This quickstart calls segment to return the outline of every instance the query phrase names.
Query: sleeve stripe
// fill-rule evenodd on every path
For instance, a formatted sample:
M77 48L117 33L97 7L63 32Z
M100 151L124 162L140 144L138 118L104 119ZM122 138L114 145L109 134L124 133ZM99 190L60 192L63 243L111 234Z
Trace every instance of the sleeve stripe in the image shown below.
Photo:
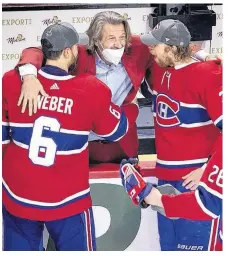
M215 126L216 125L223 119L223 115L222 115L214 121Z
M2 125L5 126L9 126L10 125L9 122L2 122Z
M221 240L223 240L223 235L221 229L219 233Z
M10 140L6 140L2 141L2 143L3 145L11 143L10 142Z
M202 202L199 195L199 191L198 188L195 192L195 194L196 200L200 207L203 211L204 212L209 216L211 216L213 218L217 218L217 215L216 215L207 209Z
M108 134L97 134L98 136L103 137L103 138L108 137L114 134L118 128L120 123L120 120L115 127L113 131Z
M210 193L217 197L221 199L223 199L223 195L217 191L214 190L210 188L203 182L199 182L199 186L201 186Z
M128 120L127 121L127 126L126 131L122 136L115 140L114 141L114 142L119 141L122 137L123 139L124 135L128 132L129 127Z
M152 92L153 95L158 95L158 92L154 90Z
M128 130L128 120L125 115L122 111L120 119L117 125L116 125L114 129L111 133L103 135L97 134L97 135L106 139L107 140L112 141L116 141L123 137L127 132Z

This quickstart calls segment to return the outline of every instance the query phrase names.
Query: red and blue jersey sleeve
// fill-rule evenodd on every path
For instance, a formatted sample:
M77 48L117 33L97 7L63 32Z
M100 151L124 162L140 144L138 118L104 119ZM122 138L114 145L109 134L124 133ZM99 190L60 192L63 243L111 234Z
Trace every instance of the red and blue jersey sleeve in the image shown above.
M222 129L222 122L223 118L222 113L222 67L221 65L214 62L215 61L210 61L210 62L199 65L201 76L201 77L197 79L203 80L203 82L204 86L200 89L200 95L203 105L206 109L211 119L218 128Z
M128 120L125 113L122 111L120 107L116 105L111 102L111 92L109 88L101 83L97 80L97 81L99 88L99 95L97 95L97 105L94 118L93 119L93 131L99 136L109 141L117 141L119 140L127 133L128 129Z
M222 213L222 191L223 181L222 158L222 135L217 143L215 152L208 163L202 178L196 191L194 192L188 192L175 196L166 195L162 195L162 201L164 208L167 217L178 217L196 220L204 220L216 218Z
M222 156L222 136L220 136L220 137L217 143L216 142L215 152L208 163L203 176L199 184L198 188L195 192L195 196L198 203L201 207L202 210L207 214L213 218L215 218L220 215L221 215L222 209L222 199L223 179Z

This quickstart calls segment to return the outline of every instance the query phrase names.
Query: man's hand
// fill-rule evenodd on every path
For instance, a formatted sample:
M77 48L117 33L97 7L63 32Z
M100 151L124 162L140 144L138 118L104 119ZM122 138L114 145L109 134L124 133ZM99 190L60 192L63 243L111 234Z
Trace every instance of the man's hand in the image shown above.
M121 180L126 192L127 192L133 203L137 206L141 204L145 197L147 197L150 193L153 187L152 183L147 183L140 174L137 170L138 169L139 170L138 164L138 160L135 158L131 158L128 160L124 159L121 161L120 168L120 172Z
M163 205L161 199L162 195L160 191L156 188L154 187L153 186L152 191L145 199L145 201L146 203L151 205L152 207L150 208L154 209L153 206L163 207ZM156 210L158 209L156 208L155 208Z
M151 209L158 212L163 215L166 216L164 208L162 201L162 196L163 194L168 195L172 195L174 196L180 194L180 192L171 185L169 184L165 184L165 185L154 187L153 187L151 192L145 199L145 201L146 203L151 205ZM179 219L177 218L170 218L173 219Z
M191 172L185 176L184 176L181 178L185 180L184 181L182 185L184 187L187 189L194 190L196 190L197 187L205 169L206 168L203 167L199 168Z
M28 103L29 115L30 117L32 114L37 112L37 105L38 107L37 97L39 93L44 96L48 96L48 94L44 91L43 87L37 78L33 75L27 75L23 77L23 82L20 96L18 101L18 105L19 107L22 103L22 111L20 112L24 113L27 105Z
M152 192L145 198L145 202L149 204L150 204L152 209L157 211L156 206L160 207L164 207L163 206L161 199L161 198L163 194L168 195L172 195L174 196L179 194L182 193L170 184L164 184L164 185L153 187Z

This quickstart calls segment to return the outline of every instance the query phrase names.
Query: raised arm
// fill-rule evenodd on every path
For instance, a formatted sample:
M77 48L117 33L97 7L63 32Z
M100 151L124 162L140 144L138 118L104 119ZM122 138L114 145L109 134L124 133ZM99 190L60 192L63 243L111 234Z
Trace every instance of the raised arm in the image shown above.
M44 60L44 57L42 52L41 47L29 47L31 48L27 48L22 51L19 62L17 63L16 68L19 68L20 74L22 76L31 74L36 75L38 70L40 69ZM29 66L32 65L34 66ZM27 66L24 66L25 65Z
M18 102L18 106L22 105L22 113L24 113L27 106L28 106L29 115L31 116L32 114L37 112L37 97L39 93L44 96L48 96L43 89L43 87L37 78L37 72L41 67L44 61L44 57L42 52L41 47L31 47L24 50L23 49L20 59L15 68L18 70L22 80L22 87L20 96Z

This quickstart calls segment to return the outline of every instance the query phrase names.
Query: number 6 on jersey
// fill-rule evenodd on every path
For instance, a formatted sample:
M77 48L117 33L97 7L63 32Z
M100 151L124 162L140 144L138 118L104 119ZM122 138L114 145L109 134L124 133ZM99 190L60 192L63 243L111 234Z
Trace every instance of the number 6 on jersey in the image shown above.
M45 137L42 136L44 130L48 130L58 132L60 131L60 124L57 119L43 116L42 116L37 119L34 123L33 131L30 143L29 152L29 157L34 164L45 166L47 167L53 165L55 160L56 150L57 152L57 146L53 139Z

